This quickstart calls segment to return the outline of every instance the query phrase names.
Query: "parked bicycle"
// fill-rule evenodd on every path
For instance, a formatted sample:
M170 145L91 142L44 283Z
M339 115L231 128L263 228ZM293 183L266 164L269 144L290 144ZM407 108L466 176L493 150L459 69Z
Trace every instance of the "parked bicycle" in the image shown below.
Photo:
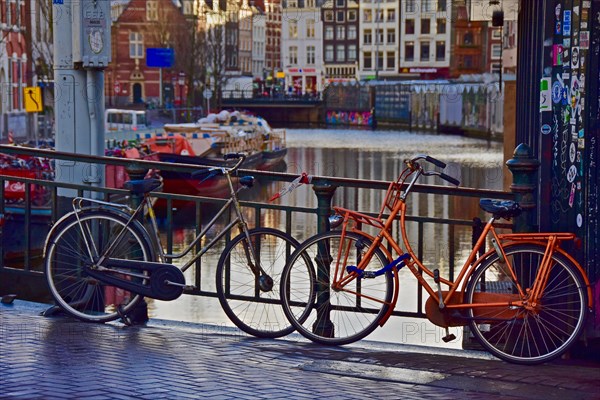
M292 255L283 272L280 289L284 312L292 324L301 334L315 342L332 345L348 344L365 337L377 327L385 324L397 303L400 286L399 270L406 266L430 296L424 307L428 320L446 329L445 342L456 338L447 329L452 326L468 326L479 343L492 354L506 361L524 364L541 363L562 355L576 341L583 329L586 315L592 304L589 281L581 265L559 245L564 241L576 240L575 235L568 233L525 233L499 234L493 224L499 218L510 219L522 212L517 202L482 199L479 206L492 214L464 265L454 282L441 277L438 269L430 270L419 259L411 247L406 230L406 200L420 176L437 176L457 186L459 181L439 171L423 169L427 162L444 169L445 163L428 156L418 156L405 162L405 168L396 181L390 184L379 215L375 217L335 206L336 215L331 220L341 223L342 229L318 234L305 241ZM392 235L392 226L399 216L404 251ZM372 236L362 230L363 226L373 226L378 233ZM493 246L479 258L478 253L489 240ZM442 290L444 284L449 290Z
M231 196L214 217L182 252L177 254L166 254L161 244L151 193L163 185L159 179L130 180L123 186L134 195L143 195L143 201L135 208L121 204L80 197L73 199L73 211L61 218L49 232L45 249L45 271L50 290L57 304L68 313L82 320L104 322L126 317L143 296L163 300L175 300L186 290L193 290L194 286L188 286L183 273L230 231L237 226L241 232L227 244L219 259L216 272L216 287L218 297L223 309L232 322L245 332L260 337L280 337L294 330L283 313L279 297L279 278L287 258L298 247L298 242L286 233L267 227L249 229L238 200L238 192L253 186L254 178L250 176L239 177L239 188L235 190L232 176L244 161L245 154L226 154L225 159L238 159L232 168L212 168L194 173L193 178L203 179L207 173L212 176L222 174L227 179ZM221 216L232 209L235 217L180 268L169 263L185 256L196 247ZM148 224L141 223L147 217Z

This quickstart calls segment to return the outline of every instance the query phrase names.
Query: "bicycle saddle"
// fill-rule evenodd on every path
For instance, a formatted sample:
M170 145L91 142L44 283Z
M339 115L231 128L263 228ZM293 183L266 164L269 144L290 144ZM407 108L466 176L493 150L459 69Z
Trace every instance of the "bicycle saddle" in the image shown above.
M159 188L162 184L161 180L157 179L143 179L141 180L134 180L128 181L123 184L123 188L130 191L135 194L141 194L149 192Z
M517 202L508 200L480 199L480 208L487 212L491 213L495 218L503 218L509 220L510 218L518 216L522 211L521 207Z

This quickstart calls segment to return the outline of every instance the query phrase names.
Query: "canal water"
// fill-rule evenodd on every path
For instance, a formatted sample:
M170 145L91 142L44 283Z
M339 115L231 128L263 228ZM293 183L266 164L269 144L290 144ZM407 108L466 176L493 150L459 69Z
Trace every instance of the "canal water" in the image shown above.
M446 173L460 180L462 187L502 190L502 144L464 137L399 131L336 129L287 129L288 152L284 171L290 173L389 181L396 180L403 166L402 161L417 154L427 154L447 163ZM204 323L221 326L233 326L222 311L216 298L185 295L172 302L149 301L149 310L152 318ZM444 331L423 319L392 317L384 327L376 330L368 339L387 342L448 347L461 347L461 340L447 344L441 340ZM482 215L478 209L477 200L415 193L409 201L410 215L467 220ZM439 268L442 276L448 276L449 241L451 237L447 226L438 224L425 224L423 259L431 269ZM334 195L333 204L365 212L378 212L385 192L365 189L341 188ZM417 287L414 277L402 270L400 294L397 310L414 312L417 308ZM281 205L316 208L316 197L310 185L304 185L276 201ZM219 243L202 258L202 289L213 291L216 263L225 243ZM295 214L292 220L292 235L300 242L316 232L314 215ZM457 229L454 236L456 264L461 266L470 251L471 228ZM175 230L175 253L179 251L193 239L196 227L181 223ZM275 182L260 187L250 193L253 201L264 201L284 187L285 183ZM285 229L285 219L282 213L270 212L260 216L262 225ZM420 183L442 185L446 184L435 177L425 177ZM416 226L408 225L411 242L416 245ZM452 332L460 339L463 330L455 327ZM190 270L186 274L188 281L193 282L194 272ZM178 209L179 217L187 211ZM249 214L249 221L254 221L254 216Z

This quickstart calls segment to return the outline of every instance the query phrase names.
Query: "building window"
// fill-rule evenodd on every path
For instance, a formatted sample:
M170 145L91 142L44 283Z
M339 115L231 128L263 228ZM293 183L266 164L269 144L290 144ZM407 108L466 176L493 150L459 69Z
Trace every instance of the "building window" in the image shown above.
M315 38L315 20L313 19L308 19L307 22L306 30L307 30L306 34L307 38Z
M336 16L336 21L339 22L344 22L345 20L345 12L343 11L337 11Z
M409 41L405 43L405 61L414 61L414 43L413 41Z
M355 25L351 25L349 26L348 27L348 35L347 39L351 40L355 40L357 37L357 28Z
M396 36L395 33L395 29L388 29L387 34L387 44L395 44L396 40L395 41Z
M344 8L345 6L345 0L337 0L336 3L337 7L340 8Z
M500 29L493 29L492 32L492 39L496 40L500 40L502 36L502 30Z
M357 11L355 10L349 10L348 13L348 21L356 21L357 19Z
M491 58L496 60L501 58L502 52L502 48L500 44L492 44L491 47Z
M328 40L333 40L334 38L334 30L333 26L326 26L325 29L325 39Z
M414 13L416 10L416 0L406 0L405 5L405 9L407 13Z
M363 22L372 22L372 10L370 9L365 9L363 13Z
M468 31L464 34L463 39L463 45L472 45L474 44L473 39L473 33L470 31Z
M336 50L336 61L340 62L344 62L346 60L345 51L345 46L343 45L337 45Z
M334 15L332 10L326 10L324 14L324 17L326 22L334 22Z
M297 8L298 6L298 1L296 0L288 0L287 4L288 8Z
M430 43L428 42L421 42L420 45L420 61L429 61L430 59Z
M437 41L436 44L436 61L445 61L446 47L445 41Z
M346 36L345 26L341 25L337 25L336 39L339 40L345 40Z
M365 70L372 70L372 53L370 52L364 52L363 57L363 65Z
M387 21L390 22L394 22L395 20L395 9L390 9L388 10L387 11Z
M431 32L430 19L426 18L422 18L424 19L421 19L421 34L430 34Z
M371 44L372 42L372 30L370 29L365 29L364 31L364 35L363 40L364 44Z
M446 11L447 7L447 1L445 0L437 0L437 11L441 12Z
M146 19L149 21L158 21L158 1L154 0L148 0L146 4Z
M334 59L334 49L333 45L326 45L325 48L325 61L332 62Z
M491 67L490 70L491 73L499 73L501 68L501 64L499 63L492 63L490 67Z
M395 53L393 52L387 52L386 57L386 69L389 70L394 70L395 68Z
M352 62L356 61L357 54L356 53L356 45L349 45L348 48L348 61Z
M446 19L442 18L438 18L436 22L437 26L436 30L437 32L437 34L442 34L446 33Z
M422 12L428 12L433 11L433 7L432 2L433 1L435 0L422 0L421 4L422 6Z
M297 65L298 63L298 50L297 46L290 46L289 49L289 59L290 65Z
M143 38L141 33L137 32L130 32L129 37L130 54L130 58L143 58Z
M288 28L289 30L289 38L290 38L294 39L298 37L298 25L297 20L291 20L290 19Z
M310 65L314 65L315 63L315 55L316 53L315 46L307 46L307 64Z
M414 19L407 19L405 22L405 34L409 35L410 34L414 34L415 32L415 23Z
M315 0L305 0L306 8L315 8Z

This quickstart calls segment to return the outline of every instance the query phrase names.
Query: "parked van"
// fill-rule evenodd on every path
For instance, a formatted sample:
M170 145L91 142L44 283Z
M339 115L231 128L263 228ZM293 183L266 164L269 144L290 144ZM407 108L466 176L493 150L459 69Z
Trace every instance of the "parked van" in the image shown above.
M105 132L114 131L135 131L148 128L150 124L147 118L146 111L140 110L110 109L105 109Z

